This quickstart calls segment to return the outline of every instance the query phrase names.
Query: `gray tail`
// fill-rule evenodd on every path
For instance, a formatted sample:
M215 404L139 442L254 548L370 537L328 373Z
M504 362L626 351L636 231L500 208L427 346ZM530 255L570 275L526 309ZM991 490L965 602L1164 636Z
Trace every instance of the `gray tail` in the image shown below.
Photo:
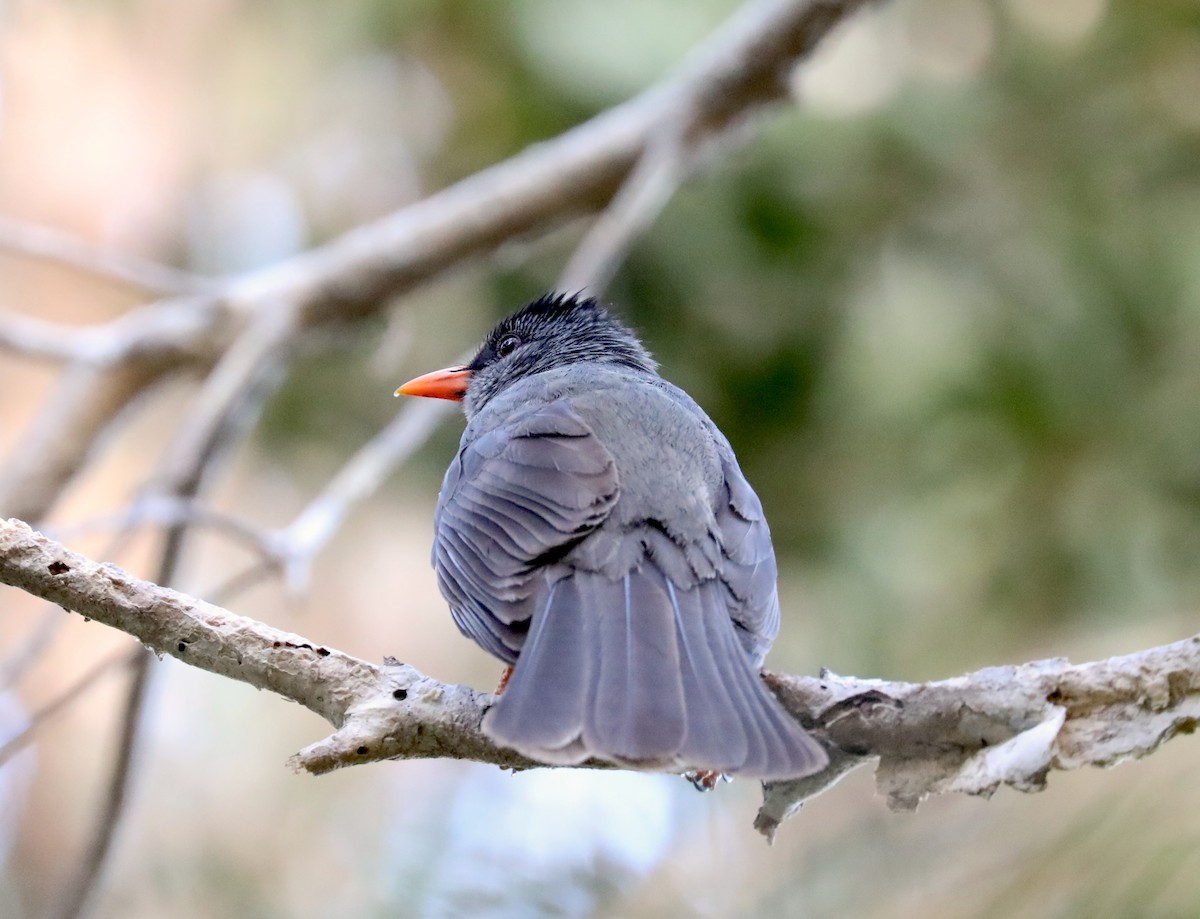
M497 743L544 762L576 764L594 756L635 769L704 769L767 780L797 778L819 771L828 762L824 750L783 708L767 688L737 637L719 582L709 581L687 591L677 590L648 559L640 569L615 582L597 574L578 572L551 585L544 606L533 615L529 633L505 693L485 716L483 730Z

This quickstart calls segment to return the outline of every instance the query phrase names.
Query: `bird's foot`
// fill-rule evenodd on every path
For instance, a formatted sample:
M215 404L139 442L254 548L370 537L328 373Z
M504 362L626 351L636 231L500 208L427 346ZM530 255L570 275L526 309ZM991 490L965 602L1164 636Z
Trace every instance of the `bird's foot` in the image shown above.
M690 782L697 791L704 792L713 790L720 781L731 781L732 777L719 771L709 770L691 770L684 773L683 777Z
M503 694L512 676L514 669L512 666L508 666L503 671L501 675L500 680L493 694L499 696Z

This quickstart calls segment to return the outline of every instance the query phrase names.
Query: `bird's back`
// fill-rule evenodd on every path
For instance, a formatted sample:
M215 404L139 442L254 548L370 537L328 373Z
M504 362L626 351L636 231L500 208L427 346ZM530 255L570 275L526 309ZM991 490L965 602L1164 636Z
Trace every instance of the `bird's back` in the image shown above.
M549 762L576 762L594 756L642 768L710 768L774 779L812 771L824 754L766 692L756 671L779 626L775 560L762 508L740 471L729 445L690 397L655 374L598 365L577 365L530 376L511 385L472 419L440 499L435 557L440 579L462 631L517 666L508 688L484 724L498 742Z

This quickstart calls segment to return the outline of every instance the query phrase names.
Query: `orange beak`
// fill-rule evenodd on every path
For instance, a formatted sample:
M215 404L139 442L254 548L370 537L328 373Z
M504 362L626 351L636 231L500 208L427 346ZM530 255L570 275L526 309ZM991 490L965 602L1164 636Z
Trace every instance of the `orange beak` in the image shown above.
M461 402L465 396L472 370L464 366L457 366L435 371L417 377L405 383L395 391L394 395L418 396L444 399Z

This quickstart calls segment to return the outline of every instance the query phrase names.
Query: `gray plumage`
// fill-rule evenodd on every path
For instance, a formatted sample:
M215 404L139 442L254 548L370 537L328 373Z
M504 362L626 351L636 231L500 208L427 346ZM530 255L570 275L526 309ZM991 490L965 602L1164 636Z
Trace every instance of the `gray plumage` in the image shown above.
M691 398L656 374L656 365L634 335L593 300L545 297L498 324L472 363L464 404L469 421L439 497L433 558L439 584L460 629L493 655L516 667L506 690L484 718L484 731L497 742L541 761L570 764L595 757L633 768L710 770L765 779L800 777L824 767L826 754L768 692L757 672L779 628L775 557L761 504L744 478L728 442Z

